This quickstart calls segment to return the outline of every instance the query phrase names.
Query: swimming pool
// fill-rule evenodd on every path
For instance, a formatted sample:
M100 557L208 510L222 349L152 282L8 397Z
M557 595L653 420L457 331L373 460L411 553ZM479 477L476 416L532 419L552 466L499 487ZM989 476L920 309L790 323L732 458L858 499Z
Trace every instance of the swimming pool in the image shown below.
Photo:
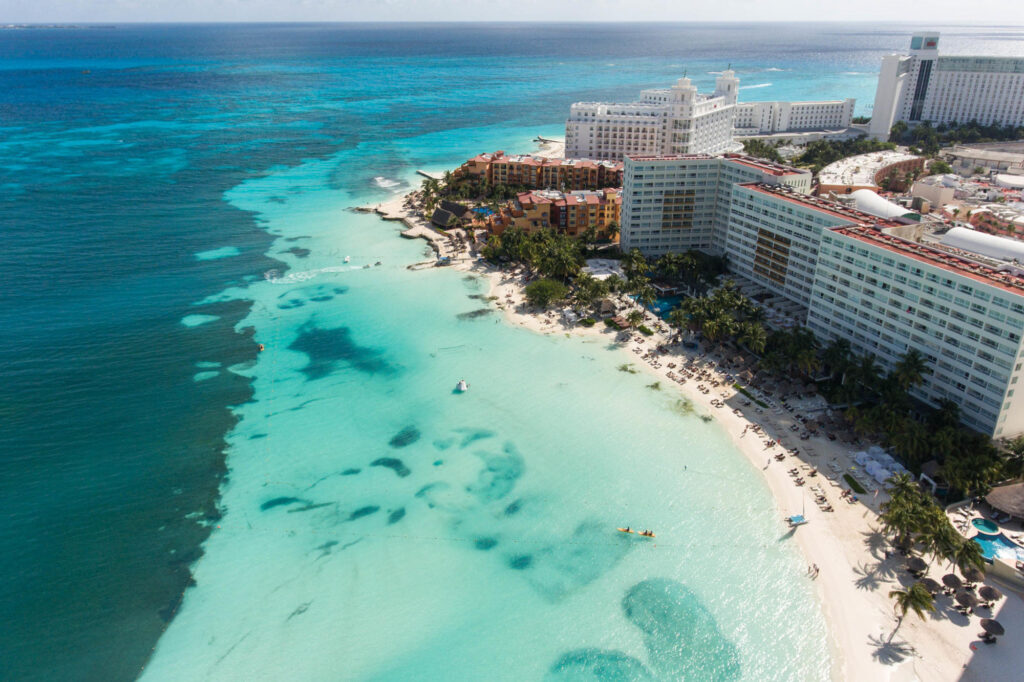
M981 533L987 535L998 535L1000 532L998 525L993 522L986 519L978 518L972 519L972 525Z
M984 557L990 562L996 557L1013 561L1024 561L1024 549L1011 541L1002 534L994 535L988 535L980 534L971 538L981 547Z
M682 296L676 295L661 297L657 298L651 307L651 311L663 319L666 319L671 310L678 306L682 299Z

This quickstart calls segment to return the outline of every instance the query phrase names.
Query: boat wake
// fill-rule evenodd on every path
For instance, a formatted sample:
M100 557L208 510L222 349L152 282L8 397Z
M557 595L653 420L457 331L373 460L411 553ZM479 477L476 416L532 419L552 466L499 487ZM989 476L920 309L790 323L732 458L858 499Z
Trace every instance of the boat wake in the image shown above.
M383 176L376 176L373 180L377 187L397 193L406 184L400 180L387 178Z
M322 274L328 274L345 272L353 270L364 269L360 266L348 265L342 266L329 266L312 270L289 272L282 276L278 270L268 270L263 276L265 280L272 284L293 284L306 282L311 280Z
M744 86L740 86L739 89L743 90L748 89L757 89L761 88L770 87L774 84L771 83L760 83L762 84L757 84Z

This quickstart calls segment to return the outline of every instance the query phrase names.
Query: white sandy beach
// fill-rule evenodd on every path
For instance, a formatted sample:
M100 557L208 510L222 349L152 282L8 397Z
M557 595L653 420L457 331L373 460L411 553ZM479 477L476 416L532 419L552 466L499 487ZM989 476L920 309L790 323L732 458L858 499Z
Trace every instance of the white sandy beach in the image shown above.
M690 379L682 386L669 378L670 362L678 368L692 358L701 364L713 356L700 357L677 346L655 360L643 361L642 354L669 341L660 332L647 339L634 332L622 347L625 360L657 377L666 390L678 390L703 414L712 415L730 435L734 443L762 473L775 498L780 518L803 511L810 522L791 533L809 565L820 567L816 585L832 638L833 680L977 680L1010 679L1024 661L1024 654L1005 639L995 646L984 645L978 638L980 617L996 617L1010 633L1024 629L1024 605L1021 596L998 584L1007 597L989 610L983 609L969 619L952 610L950 597L936 597L936 612L923 622L910 613L891 644L887 643L896 621L889 592L911 582L898 552L886 559L886 543L877 529L878 504L888 499L883 490L876 498L869 494L850 504L839 496L846 486L827 464L834 459L844 472L853 465L853 453L866 448L828 440L823 434L802 442L788 427L796 422L792 413L742 405L747 400L714 370L720 385L703 394L697 387L710 382ZM490 294L503 309L508 322L539 333L602 337L610 343L619 334L600 324L590 328L564 325L557 314L548 317L529 312L524 302L522 280L491 268L462 262L458 267L478 272L490 279ZM781 440L787 448L797 447L802 453L776 462L774 455L787 451L782 447L765 448L768 439ZM834 511L820 512L810 488L819 484ZM808 483L798 488L788 471L798 467ZM948 566L935 564L928 575L938 580L948 571ZM763 428L763 436L747 429L756 423ZM821 473L812 478L805 474L814 467ZM725 403L716 409L711 400Z
M635 333L621 345L624 361L655 375L666 390L678 390L702 414L712 415L763 476L775 499L780 519L803 511L810 522L791 532L809 566L818 565L817 590L831 635L833 680L978 680L1011 679L1024 663L1024 652L1011 644L1024 630L1024 601L1004 584L997 585L1008 597L969 618L954 611L949 596L936 597L936 611L924 621L909 613L892 643L888 641L896 622L889 592L912 583L903 566L905 558L896 552L887 558L887 544L878 529L878 505L888 497L883 493L864 495L854 504L839 497L846 485L835 467L846 472L853 464L853 453L866 448L829 440L822 434L801 442L789 427L796 423L793 412L760 408L733 389L720 373L705 364L714 356L700 357L675 345L668 354L645 360L643 354L669 341L662 332L646 339ZM477 261L467 252L455 253L446 235L432 229L406 205L404 196L370 208L389 220L400 220L414 229L412 235L429 239L441 255L452 256L456 268L488 277L496 305L503 309L508 322L542 334L568 334L614 342L618 333L600 324L590 327L564 324L556 312L548 316L529 311L524 302L522 279ZM691 359L720 383L705 394L696 387L710 382L691 378L681 385L667 376ZM998 618L1010 635L995 646L986 645L978 638L980 617ZM819 486L835 511L822 512L815 502L812 486ZM561 142L544 143L539 155L560 157L565 147ZM806 477L806 485L798 488L789 472L795 467ZM949 567L937 563L928 575L939 580ZM773 456L795 447L801 451L778 462ZM782 442L783 446L765 447L768 439ZM821 473L812 478L806 475L813 467ZM759 434L749 429L755 424L764 430Z

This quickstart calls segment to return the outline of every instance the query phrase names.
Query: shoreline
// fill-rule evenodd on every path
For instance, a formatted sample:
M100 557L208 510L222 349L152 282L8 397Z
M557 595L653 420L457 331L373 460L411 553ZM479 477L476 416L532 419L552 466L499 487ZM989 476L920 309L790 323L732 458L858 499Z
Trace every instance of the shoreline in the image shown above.
M854 464L853 455L869 445L843 444L820 435L803 442L787 427L796 421L790 413L761 408L726 383L703 393L696 387L702 382L691 378L681 385L669 378L669 363L679 366L691 359L699 363L719 359L675 347L656 361L662 366L654 368L636 349L650 349L668 342L660 332L637 343L635 331L618 349L632 355L632 363L663 384L676 384L676 391L696 408L695 415L711 417L726 432L733 444L761 474L773 498L780 521L792 514L803 512L810 522L784 534L794 539L809 568L817 564L816 591L829 634L830 680L892 680L993 679L1019 663L1017 655L1006 646L977 649L983 656L975 657L973 647L979 640L977 619L960 623L947 615L949 598L936 597L937 614L923 621L909 613L891 646L886 643L896 623L889 591L908 585L901 555L884 556L886 544L877 524L878 506L889 497L881 490L875 499L870 491L854 504L841 499L841 475ZM507 323L540 334L563 334L581 338L601 337L614 342L618 333L604 326L584 327L563 324L556 314L543 318L525 308L521 280L490 266L457 264L456 269L487 277L489 296L495 296ZM1024 628L1024 605L1019 594L1000 584L1006 597L989 614L1014 631ZM811 486L819 485L835 511L822 512L814 501ZM798 467L808 483L798 488L787 470ZM792 446L800 449L800 455L787 454L782 462L774 457ZM940 561L930 575L938 580L948 569ZM785 447L765 447L765 438L784 441ZM818 467L818 476L808 478L804 472ZM747 429L756 425L762 428L760 435ZM720 382L724 377L713 370L708 370ZM840 469L834 472L828 465L834 461ZM653 316L647 312L648 327Z
M645 339L634 332L618 346L651 377L670 385L695 407L696 414L714 419L752 466L760 470L781 519L802 511L810 522L784 535L794 539L809 568L817 565L816 592L829 635L830 679L843 680L990 679L1022 663L1008 646L977 649L977 621L959 622L949 615L948 598L936 597L937 614L922 621L910 613L891 644L887 642L896 622L888 592L909 585L900 554L887 555L887 543L878 528L878 505L888 499L884 491L864 495L854 504L839 497L848 487L841 478L854 464L853 454L869 446L829 441L823 433L801 442L793 430L800 405L790 413L779 407L763 409L734 389L708 361L719 362L720 358L675 347L652 363L643 352L669 342L662 332ZM562 323L556 311L541 315L525 308L522 279L477 261L473 252L457 251L449 236L431 228L423 216L417 216L409 193L358 211L375 213L384 220L401 222L408 227L401 236L426 239L439 256L451 256L454 269L487 278L488 292L508 323L537 333L615 339L617 333L599 324L590 328ZM999 619L1011 633L1024 631L1024 603L1019 595L1001 584L1006 597L988 614ZM680 385L670 377L669 363L679 367L692 360L695 370L708 372L718 385L703 393L697 387L704 380L690 379ZM537 156L561 156L565 144L541 139ZM800 488L788 472L795 467L804 475L815 467L819 473ZM810 488L818 485L834 511L820 511ZM777 461L774 456L795 447L801 452ZM938 579L946 571L937 565L931 576ZM766 448L766 438L785 444ZM430 261L409 266L428 267Z

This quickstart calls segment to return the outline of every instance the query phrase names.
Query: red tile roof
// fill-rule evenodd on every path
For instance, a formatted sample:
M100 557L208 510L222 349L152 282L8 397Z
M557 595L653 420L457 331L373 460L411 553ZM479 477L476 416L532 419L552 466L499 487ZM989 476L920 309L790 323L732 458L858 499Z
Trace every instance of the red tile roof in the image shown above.
M1020 296L1024 296L1024 277L996 269L969 259L956 256L945 251L896 237L863 225L834 228L832 232L850 237L909 257L915 260L931 265Z

